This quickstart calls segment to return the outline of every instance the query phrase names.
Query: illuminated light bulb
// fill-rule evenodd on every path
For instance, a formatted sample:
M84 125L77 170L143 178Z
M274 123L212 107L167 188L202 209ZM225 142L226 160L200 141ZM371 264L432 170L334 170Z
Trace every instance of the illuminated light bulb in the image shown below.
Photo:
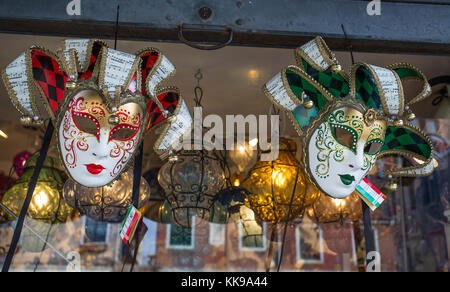
M258 138L255 138L249 141L249 146L253 147L252 148L256 146L258 143Z
M1 130L0 131L0 136L5 139L8 139L8 135L4 132Z
M235 187L239 187L240 185L240 180L239 179L235 179L233 184Z
M38 208L42 208L46 205L48 204L49 200L48 195L42 191L40 191L40 192L34 195L33 198L34 203Z
M345 201L342 199L332 198L333 203L337 206L335 207L340 207L338 208L345 206Z

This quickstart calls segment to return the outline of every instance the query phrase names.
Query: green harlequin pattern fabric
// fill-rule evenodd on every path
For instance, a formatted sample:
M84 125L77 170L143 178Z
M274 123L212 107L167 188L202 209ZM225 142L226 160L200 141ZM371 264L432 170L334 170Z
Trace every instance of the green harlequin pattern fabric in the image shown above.
M420 155L428 159L431 154L431 147L427 142L422 136L417 134L406 128L398 128L393 126L389 126L386 131L385 141L383 146L381 152L389 150L403 150L412 152Z
M323 109L328 101L311 83L303 78L295 72L290 70L286 70L286 78L291 90L297 98L304 91L306 95L310 98L319 109Z
M310 109L306 109L306 108L302 106L297 106L292 112L296 119L300 127L303 128L311 123L310 122L311 118L316 117L317 115L317 108L314 107Z
M417 72L416 70L410 68L406 68L406 67L404 68L398 68L393 70L398 74L398 75L401 79L409 77L417 77L423 80L423 79L422 75Z
M373 108L378 109L382 106L380 95L374 79L370 71L366 67L360 66L356 71L355 81L356 97L357 99L361 99L367 106Z
M332 73L330 68L322 72L316 69L304 60L302 58L303 67L304 71L323 86L335 97L344 97L348 95L349 91L349 84L341 75Z

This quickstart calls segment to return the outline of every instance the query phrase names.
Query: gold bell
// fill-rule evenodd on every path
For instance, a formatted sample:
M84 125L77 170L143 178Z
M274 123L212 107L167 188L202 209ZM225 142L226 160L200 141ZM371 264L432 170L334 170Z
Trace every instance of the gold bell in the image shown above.
M406 117L408 121L413 121L416 117L414 113L413 112L409 112L407 115L407 117Z
M66 84L66 89L68 90L72 90L76 88L76 82L74 81L67 81Z
M112 115L110 116L109 116L108 120L109 124L114 125L116 125L120 123L120 118L116 115Z
M394 125L398 127L401 126L403 126L404 122L403 124L403 120L399 119L395 119L397 120L394 120Z
M393 182L390 182L387 186L388 190L392 191L396 191L398 187L397 183Z
M311 109L314 105L314 102L311 100L306 100L303 102L303 106L307 109Z
M335 64L331 66L331 69L332 73L337 74L341 71L342 71L342 69L341 65L337 64Z
M32 122L33 121L31 117L27 116L22 116L20 119L21 124L24 126L31 126Z
M169 162L176 162L178 160L178 156L174 155L170 155L168 159Z

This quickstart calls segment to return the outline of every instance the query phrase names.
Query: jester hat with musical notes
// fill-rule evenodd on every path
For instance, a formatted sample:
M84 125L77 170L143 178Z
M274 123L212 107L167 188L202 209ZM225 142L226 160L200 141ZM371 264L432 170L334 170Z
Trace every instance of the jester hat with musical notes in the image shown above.
M302 141L303 153L302 160L309 180L321 191L335 198L346 198L374 166L376 159L389 154L405 155L415 158L417 164L412 166L397 168L385 171L387 176L428 176L433 170L433 148L429 139L421 130L406 122L415 118L408 106L420 101L430 95L431 89L424 74L414 66L404 63L398 63L385 67L380 67L363 63L359 63L352 65L350 77L342 70L334 55L320 36L295 50L297 65L285 68L264 86L265 93L273 103L287 113ZM406 102L403 89L403 82L410 79L420 80L423 84L421 91L413 98Z
M158 125L164 127L154 146L155 151L164 159L172 148L179 144L183 134L191 129L192 121L189 111L178 90L173 87L163 87L161 83L175 73L175 68L161 52L153 48L144 49L135 54L129 54L108 48L106 44L98 40L65 40L62 44L62 48L55 53L39 47L30 47L3 70L2 76L12 102L22 115L21 122L29 126L42 124L44 119L49 116L57 131L57 143L61 160L71 178L85 187L99 187L109 184L117 178L126 168L141 142L144 134ZM45 108L47 114L43 113L39 108Z

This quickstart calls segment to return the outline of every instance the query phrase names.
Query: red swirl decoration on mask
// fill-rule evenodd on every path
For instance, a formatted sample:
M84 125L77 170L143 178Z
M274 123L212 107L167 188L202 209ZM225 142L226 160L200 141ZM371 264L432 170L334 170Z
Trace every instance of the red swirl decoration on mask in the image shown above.
M68 109L65 114L64 118L62 135L64 139L64 144L63 142L64 149L68 152L64 157L66 165L71 168L76 167L76 163L77 161L75 151L75 146L79 150L84 152L88 150L89 146L87 142L87 138L85 134L77 128L72 118L72 114L71 113L70 108L74 109L74 102L71 102Z
M127 141L120 141L112 140L112 143L114 143L114 145L110 152L110 156L111 158L115 158L120 157L113 170L110 174L111 178L116 176L121 172L123 168L127 163L134 151L136 147L138 139L138 135L135 135L134 138Z

